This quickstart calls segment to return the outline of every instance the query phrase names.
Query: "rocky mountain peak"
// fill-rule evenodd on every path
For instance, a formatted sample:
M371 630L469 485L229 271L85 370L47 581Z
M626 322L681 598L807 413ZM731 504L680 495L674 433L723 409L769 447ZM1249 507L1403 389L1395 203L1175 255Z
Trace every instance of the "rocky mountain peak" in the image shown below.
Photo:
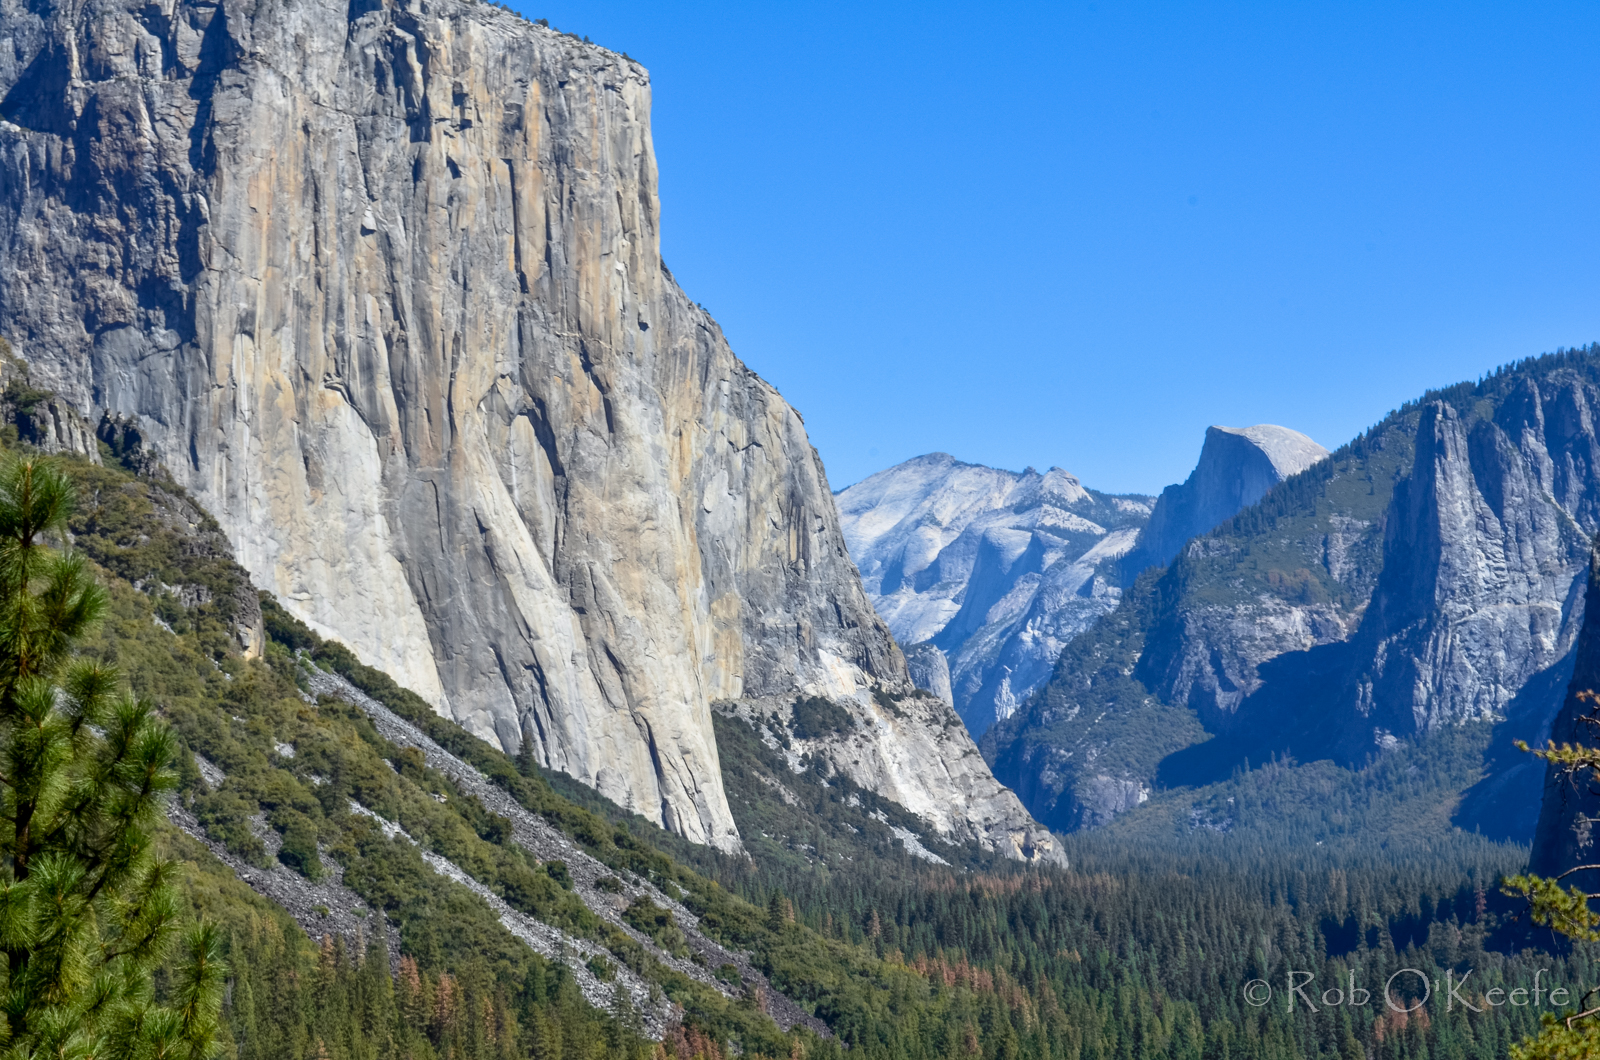
M1166 566L1190 538L1206 532L1257 501L1275 485L1328 456L1328 450L1298 431L1275 425L1264 424L1241 428L1209 426L1196 467L1184 483L1167 487L1158 499L1148 524L1121 563L1123 580L1130 581L1148 566Z
M950 699L974 734L1011 713L1047 676L1063 644L1117 601L1113 563L1131 544L1149 512L1148 497L1115 497L1085 488L1075 476L1060 468L1014 472L961 462L946 454L928 454L879 472L837 495L844 535L870 597L901 645L914 646L912 676L920 686Z
M1208 428L1206 443L1202 450L1202 463L1207 460L1207 446L1215 449L1214 460L1227 460L1225 435L1242 439L1268 460L1280 480L1295 474L1328 455L1328 451L1306 435L1285 427L1269 424L1262 424L1249 427L1237 428L1215 425ZM1245 455L1241 462L1247 463L1251 457Z
M1069 509L1085 503L1092 503L1091 495L1081 484L1077 477L1058 467L1051 467L1042 476L1034 472L1028 481L1033 488L1033 502Z
M1248 764L1290 760L1355 771L1403 746L1420 761L1480 741L1482 758L1456 773L1454 823L1496 838L1528 840L1544 776L1540 762L1508 750L1514 737L1542 744L1561 705L1586 617L1584 574L1600 512L1600 444L1591 410L1600 405L1600 346L1530 359L1469 383L1425 394L1211 531L1161 572L1125 588L1120 608L1068 645L1049 685L1021 713L986 733L984 748L999 777L1019 791L1040 819L1061 828L1096 827L1129 810L1125 790L1180 793L1223 783ZM1216 469L1250 460L1262 478L1270 458L1245 432L1212 431L1203 464L1184 487L1216 481ZM1169 489L1145 533L1153 537L1163 511L1178 511L1199 489ZM1570 817L1541 828L1549 843L1565 842ZM1285 470L1317 452L1295 441ZM1574 729L1571 717L1555 722L1558 739Z

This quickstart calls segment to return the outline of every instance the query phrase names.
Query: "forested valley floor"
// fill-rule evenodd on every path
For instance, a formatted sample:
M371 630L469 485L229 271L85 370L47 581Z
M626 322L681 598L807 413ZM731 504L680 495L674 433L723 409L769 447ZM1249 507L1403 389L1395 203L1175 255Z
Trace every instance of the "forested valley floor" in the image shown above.
M1067 838L1070 870L1038 870L942 843L896 806L811 767L796 773L776 745L736 716L716 718L725 776L750 860L720 855L667 834L564 777L508 757L435 715L424 702L260 598L269 640L259 658L245 658L234 633L248 583L209 522L148 462L103 446L103 466L62 456L80 492L72 539L110 590L111 612L85 653L118 666L137 694L152 697L183 740L181 805L233 859L338 882L362 901L371 930L309 932L176 827L162 833L162 846L189 864L184 892L192 915L221 925L231 972L223 1010L225 1056L258 1058L777 1057L1271 1058L1493 1058L1539 1028L1539 1008L1504 1001L1516 989L1593 983L1595 953L1536 934L1496 881L1526 864L1526 849L1456 832L1419 809L1437 800L1441 779L1382 784L1381 808L1395 824L1384 835L1312 845L1250 825L1252 801L1292 799L1328 811L1314 772L1270 762L1212 793L1240 822L1227 833L1195 826L1176 810L1142 827ZM769 986L742 981L731 964L714 970L721 989L672 969L652 952L691 957L670 911L633 904L626 917L656 948L646 948L577 901L562 864L535 859L481 801L385 738L349 703L307 693L314 668L339 674L435 739L626 880L648 881L697 917L699 930L750 956ZM655 1041L631 1004L590 1005L567 963L539 956L509 932L486 901L431 869L425 853L461 866L510 907L603 952L587 965L600 981L631 973L673 1017ZM784 1032L769 1018L767 989L780 992L828 1027ZM1385 983L1392 999L1412 1007L1425 981L1468 985L1401 1013L1383 1003ZM1288 989L1291 972L1314 981L1315 1012ZM1274 990L1259 1007L1246 988L1258 979ZM922 829L922 852L901 837Z

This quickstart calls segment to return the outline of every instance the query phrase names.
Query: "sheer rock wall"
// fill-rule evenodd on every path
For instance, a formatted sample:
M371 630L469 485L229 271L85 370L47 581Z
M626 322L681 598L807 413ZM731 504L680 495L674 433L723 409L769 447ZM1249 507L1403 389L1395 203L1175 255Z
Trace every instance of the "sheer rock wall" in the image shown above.
M136 418L145 441L223 526L242 564L312 627L340 639L475 731L512 749L531 739L541 760L692 839L735 850L740 841L722 789L710 702L807 692L870 705L870 688L910 689L904 660L860 589L822 468L796 411L734 356L715 322L683 294L661 261L648 73L637 63L485 4L440 0L156 0L59 5L0 3L0 326L37 379L88 413ZM1008 791L958 822L976 835L984 819L1037 829ZM948 794L911 776L929 803Z

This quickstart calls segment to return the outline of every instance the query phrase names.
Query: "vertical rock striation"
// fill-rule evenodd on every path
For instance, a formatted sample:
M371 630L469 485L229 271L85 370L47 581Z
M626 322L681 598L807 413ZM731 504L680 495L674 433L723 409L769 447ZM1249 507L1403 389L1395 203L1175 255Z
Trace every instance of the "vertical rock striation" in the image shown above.
M1423 408L1411 476L1398 485L1386 524L1384 569L1355 641L1355 656L1363 665L1353 687L1354 709L1374 727L1365 740L1380 743L1385 732L1412 734L1463 722L1498 720L1528 679L1559 661L1574 645L1582 615L1584 570L1590 537L1578 520L1596 525L1582 500L1570 511L1562 505L1537 383L1529 379L1495 415L1469 424L1451 404L1434 401ZM1580 452L1561 438L1556 451L1565 462ZM1577 396L1557 379L1551 397ZM1585 449L1594 446L1591 426Z
M1232 651L1215 648L1225 626L1214 613L1199 609L1186 618L1187 644L1159 672L1158 685L1173 701L1192 705L1213 729L1243 729L1248 740L1269 733L1302 756L1313 750L1355 762L1394 740L1469 721L1500 721L1529 680L1560 662L1573 645L1582 606L1577 584L1589 540L1579 521L1589 519L1581 488L1570 511L1559 502L1550 442L1564 448L1570 440L1547 438L1538 382L1523 381L1493 415L1464 415L1448 401L1428 401L1417 410L1413 455L1381 521L1381 567L1362 606L1339 608L1328 593L1303 592L1301 600L1258 599L1223 610L1255 617L1254 629L1234 631ZM1259 667L1281 654L1337 647L1279 672L1276 689L1265 689ZM1263 613L1286 607L1306 636L1275 636ZM1552 399L1569 392L1557 378L1544 381ZM1288 701L1323 704L1320 710L1290 709ZM1300 672L1321 674L1312 686L1302 685ZM1209 667L1218 658L1234 663L1217 673ZM1341 522L1354 527L1364 523L1350 513ZM1145 672L1156 675L1155 653Z
M733 355L715 322L685 296L661 261L648 73L636 63L486 4L441 0L140 0L56 8L0 0L0 326L39 379L81 407L137 419L144 440L223 525L242 564L312 627L344 641L470 728L510 749L531 740L541 760L696 841L737 848L712 733L711 702L806 692L866 704L871 687L910 688L903 658L860 590L821 466L797 413ZM967 817L1036 827L1002 790Z
M948 658L942 650L930 643L924 643L905 650L908 669L913 682L917 687L931 693L943 702L953 705L954 699Z
M1261 760L1286 751L1301 759L1330 758L1352 765L1408 739L1463 725L1508 723L1523 738L1542 738L1556 710L1583 616L1583 575L1594 519L1589 498L1597 483L1575 490L1557 481L1551 447L1567 456L1588 447L1581 439L1550 435L1544 412L1551 402L1589 401L1594 391L1570 372L1542 380L1523 379L1502 404L1464 415L1453 403L1434 399L1419 407L1410 472L1397 483L1382 525L1382 569L1351 635L1269 663L1270 678L1256 681L1231 718L1201 717L1226 737L1180 755L1165 770L1172 779L1185 776L1185 760L1210 763L1212 777L1228 766L1227 757ZM1513 789L1492 777L1467 807L1468 815L1510 819L1493 801L1506 801ZM1534 803L1538 777L1513 758L1504 764L1520 776L1521 802ZM1525 839L1530 820L1501 830Z

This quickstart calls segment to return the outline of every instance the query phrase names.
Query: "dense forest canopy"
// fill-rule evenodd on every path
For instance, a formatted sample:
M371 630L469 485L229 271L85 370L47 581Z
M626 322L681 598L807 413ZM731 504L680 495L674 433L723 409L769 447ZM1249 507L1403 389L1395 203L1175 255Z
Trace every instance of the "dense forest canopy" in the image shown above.
M730 857L672 836L566 777L505 755L436 715L425 703L254 594L206 517L134 449L102 446L102 463L57 457L79 492L71 543L106 589L108 614L84 644L82 658L119 668L133 693L156 703L182 745L176 760L179 805L242 865L285 867L306 881L336 882L358 896L370 919L356 933L307 931L179 828L158 829L158 850L188 867L181 889L186 922L215 924L227 973L217 1035L223 1055L260 1058L726 1056L1173 1058L1498 1057L1538 1029L1552 990L1594 981L1593 947L1559 942L1496 885L1526 862L1526 848L1458 831L1428 811L1479 749L1468 737L1370 764L1363 785L1333 785L1313 767L1274 760L1235 775L1206 810L1229 829L1207 828L1159 800L1111 829L1068 837L1069 870L1030 868L926 835L926 826L891 802L813 767L795 773L779 744L733 714L715 718L728 789L752 858ZM315 672L336 672L465 760L624 879L651 879L727 945L749 951L766 988L717 968L725 994L675 972L576 901L564 865L534 859L480 801L381 734L351 702L306 692ZM432 870L424 854L464 866L506 904L600 948L596 975L637 974L675 1015L653 1034L630 1005L594 1006L567 965L537 955L510 933L488 903ZM683 938L668 910L633 902L626 922L669 950ZM791 999L826 1030L779 1030L767 988ZM267 639L257 656L240 648L239 620L254 602ZM174 997L176 963L155 976L156 999ZM402 828L413 844L351 809L352 800ZM829 724L826 707L802 704L800 725ZM920 854L903 836L923 834Z

